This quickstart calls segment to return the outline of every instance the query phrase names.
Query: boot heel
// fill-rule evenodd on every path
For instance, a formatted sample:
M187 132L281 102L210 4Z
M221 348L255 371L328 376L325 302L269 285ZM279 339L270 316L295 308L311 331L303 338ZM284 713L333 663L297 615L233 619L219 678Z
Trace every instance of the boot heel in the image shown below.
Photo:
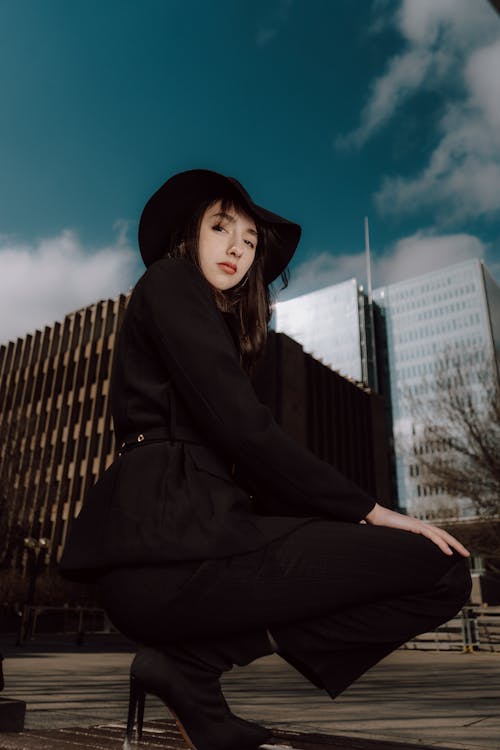
M131 745L136 713L137 708L137 738L140 740L142 736L142 731L144 714L145 698L145 690L138 680L132 674L130 677L130 684L129 701L127 721L126 734L123 746L123 750L131 750Z
M139 688L138 702L137 715L137 741L141 740L142 736L144 713L146 693L145 689L141 685Z

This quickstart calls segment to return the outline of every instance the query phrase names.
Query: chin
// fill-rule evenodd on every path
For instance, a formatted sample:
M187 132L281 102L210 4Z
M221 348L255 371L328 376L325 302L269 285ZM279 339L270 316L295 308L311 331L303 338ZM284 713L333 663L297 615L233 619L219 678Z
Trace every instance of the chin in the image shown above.
M213 286L220 291L228 291L239 284L242 278L235 280L233 278L227 277L222 278L218 277L212 279L208 279Z

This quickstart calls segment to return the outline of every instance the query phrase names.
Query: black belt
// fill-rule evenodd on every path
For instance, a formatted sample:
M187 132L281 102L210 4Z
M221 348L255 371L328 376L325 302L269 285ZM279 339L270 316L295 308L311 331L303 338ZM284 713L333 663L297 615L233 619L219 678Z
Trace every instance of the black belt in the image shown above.
M181 426L176 426L174 435L173 436L163 427L148 429L140 433L129 433L124 436L116 455L120 456L121 454L141 445L168 441L173 442L187 442L199 444L203 444L204 442L199 434L194 430L190 428Z

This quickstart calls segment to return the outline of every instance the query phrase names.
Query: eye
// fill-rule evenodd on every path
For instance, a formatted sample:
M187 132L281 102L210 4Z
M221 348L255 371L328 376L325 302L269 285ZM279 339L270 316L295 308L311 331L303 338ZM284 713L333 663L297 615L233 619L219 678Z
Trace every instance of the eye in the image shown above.
M219 223L213 226L213 230L219 232L225 231L225 229L223 225Z
M256 246L255 243L250 240L245 240L246 243L251 249L255 249Z

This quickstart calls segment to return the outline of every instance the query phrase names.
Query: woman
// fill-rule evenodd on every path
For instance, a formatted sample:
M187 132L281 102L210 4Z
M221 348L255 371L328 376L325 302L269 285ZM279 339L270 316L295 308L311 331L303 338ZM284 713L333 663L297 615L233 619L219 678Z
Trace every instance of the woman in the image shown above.
M445 531L384 508L345 477L289 438L255 396L248 375L264 346L270 313L269 283L284 274L300 237L300 227L256 205L236 180L205 170L193 170L173 176L148 200L139 225L139 245L147 269L133 290L116 345L111 384L111 407L119 451L116 459L89 493L74 526L61 563L62 575L80 580L98 580L102 604L116 627L141 645L131 667L131 695L127 739L131 735L137 701L141 731L145 692L158 694L174 714L189 744L197 750L251 750L270 737L268 730L234 716L226 704L218 680L223 671L276 651L333 699L367 669L410 638L451 618L467 600L471 588L465 548Z

